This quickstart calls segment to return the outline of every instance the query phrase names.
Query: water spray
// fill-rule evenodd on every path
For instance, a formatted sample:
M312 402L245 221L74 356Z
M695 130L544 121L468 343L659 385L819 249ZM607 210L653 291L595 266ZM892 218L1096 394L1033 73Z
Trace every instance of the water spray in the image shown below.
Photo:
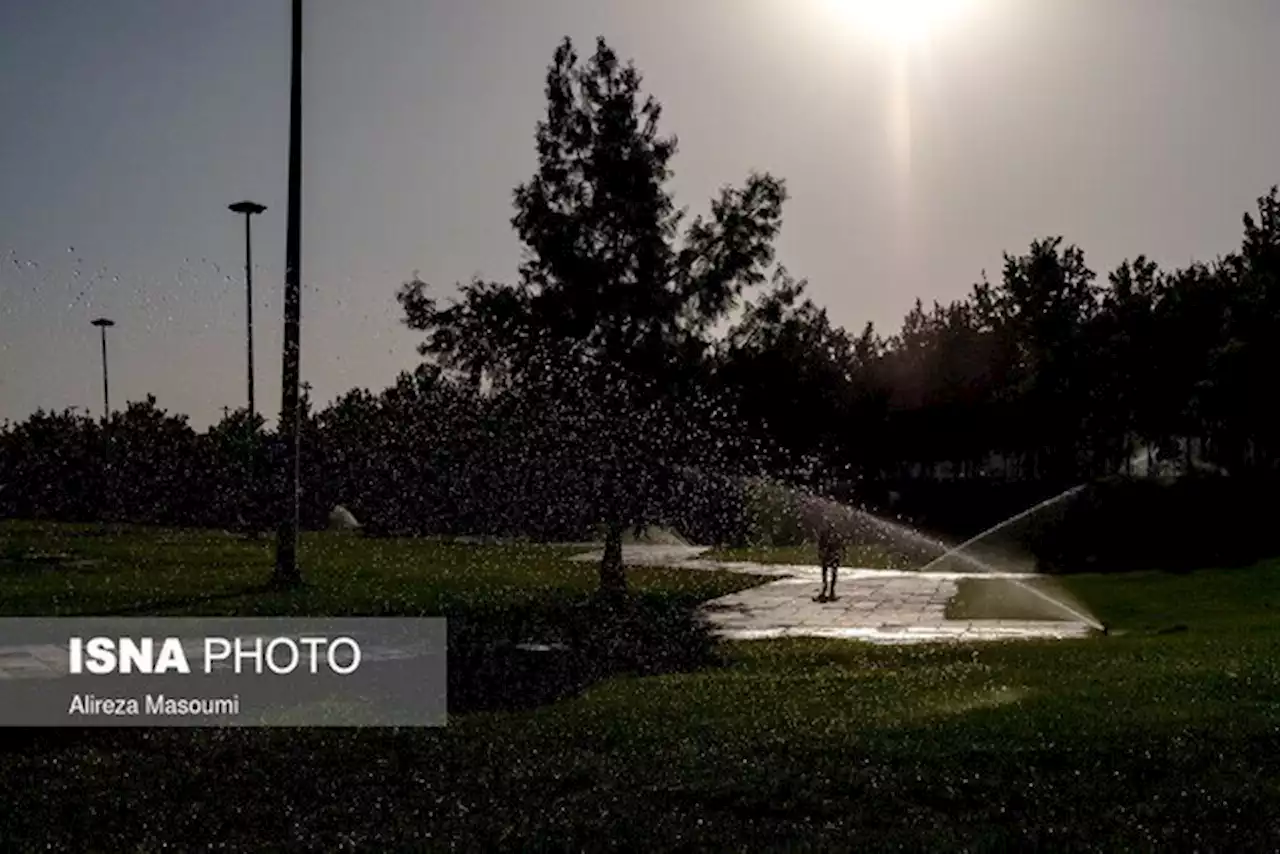
M884 518L863 508L856 508L837 499L766 477L738 477L743 484L755 483L767 488L777 489L799 500L795 509L807 517L816 512L826 525L841 517L852 525L866 525L900 549L908 547L937 556L925 563L917 572L925 574L948 559L955 558L972 567L978 575L995 572L995 567L982 558L968 553L970 547L1015 523L1049 507L1064 501L1086 489L1088 484L1082 484L1037 504L990 528L955 547L907 525ZM1060 599L1015 579L1005 578L1015 586L1057 610L1105 635L1112 635L1110 627ZM684 471L694 474L702 474L692 467L683 467Z
M983 561L964 554L966 549L1011 525L1043 509L1065 500L1084 490L1088 485L1082 484L1039 503L987 529L943 554L921 568L920 572L927 572L932 568L950 558L956 557L989 570Z

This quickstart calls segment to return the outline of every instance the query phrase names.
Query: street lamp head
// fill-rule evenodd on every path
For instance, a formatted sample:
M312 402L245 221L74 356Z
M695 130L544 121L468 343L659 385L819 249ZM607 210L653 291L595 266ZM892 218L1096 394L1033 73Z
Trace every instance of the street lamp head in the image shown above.
M99 318L92 321L92 325L99 327L110 327L115 325L115 322L106 318Z
M266 210L266 206L250 201L242 201L228 206L230 210L237 213L251 214L260 214Z

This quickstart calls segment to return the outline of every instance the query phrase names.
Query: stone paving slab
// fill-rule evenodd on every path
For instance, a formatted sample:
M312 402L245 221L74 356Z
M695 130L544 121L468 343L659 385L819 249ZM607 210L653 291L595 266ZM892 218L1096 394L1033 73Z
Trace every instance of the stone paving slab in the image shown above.
M1053 640L1088 637L1092 630L1084 624L1066 623L1054 624L1054 628L1040 626L1017 629L994 628L976 622L910 627L904 628L859 626L841 627L817 627L805 626L764 628L722 627L717 634L728 640L760 640L799 637L853 640L885 645L902 645L951 642L962 643L1020 640Z
M704 605L704 611L718 636L740 640L785 637L841 638L888 644L957 641L962 642L1026 639L1054 639L1089 636L1095 630L1083 622L990 620L954 621L945 619L946 606L958 591L958 582L968 578L1026 580L1038 577L1029 573L976 573L840 568L837 601L822 604L813 600L820 587L821 571L817 566L715 561L701 557L710 549L696 546L656 546L639 544L622 546L623 562L632 566L660 566L703 571L728 571L776 579L765 584L716 599ZM603 554L599 549L572 558L581 562L598 562Z

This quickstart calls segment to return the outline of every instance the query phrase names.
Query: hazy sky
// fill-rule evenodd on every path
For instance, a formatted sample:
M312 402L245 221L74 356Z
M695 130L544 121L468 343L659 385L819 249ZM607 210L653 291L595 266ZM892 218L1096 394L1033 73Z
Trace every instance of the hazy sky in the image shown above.
M979 0L907 60L833 10L830 0L307 0L304 85L303 374L321 403L356 385L380 389L417 362L415 335L402 327L394 292L414 272L450 291L458 279L514 277L520 247L509 225L511 189L531 175L545 68L560 37L572 35L586 54L599 33L639 65L681 144L676 163L678 201L699 213L717 188L760 168L786 178L791 192L778 256L839 323L856 329L869 320L891 333L917 296L944 301L964 296L984 268L998 273L1002 250L1021 251L1036 237L1060 234L1083 247L1099 273L1142 252L1171 267L1237 247L1241 216L1280 176L1280 119L1271 89L1280 76L1280 4L1270 0ZM243 225L225 206L246 197L269 206L255 224L258 407L272 416L278 410L287 152L288 0L5 0L0 18L0 419L24 417L36 408L101 407L99 342L89 320L104 313L119 322L109 340L113 405L154 393L164 408L189 414L198 427L244 401Z

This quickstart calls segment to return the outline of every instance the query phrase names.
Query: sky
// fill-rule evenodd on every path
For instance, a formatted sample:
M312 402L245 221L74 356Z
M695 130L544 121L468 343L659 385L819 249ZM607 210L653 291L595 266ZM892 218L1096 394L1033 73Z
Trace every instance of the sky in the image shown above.
M416 272L445 296L471 277L513 281L521 248L510 226L512 189L532 174L545 70L561 37L571 36L586 55L598 34L641 68L647 90L664 104L664 129L680 137L673 186L680 204L702 213L717 190L761 169L786 179L790 194L777 256L839 324L857 332L867 321L892 334L917 297L945 302L964 297L985 270L998 276L1003 252L1021 252L1036 238L1059 235L1080 246L1099 275L1142 253L1171 268L1238 248L1242 216L1280 177L1280 119L1269 90L1280 75L1280 4L1265 0L971 0L924 41L905 46L828 0L305 0L303 97L302 376L321 405L355 386L379 391L418 363L417 335L403 326L394 292ZM289 91L288 0L5 0L0 10L0 308L0 421L75 406L101 413L101 351L94 317L108 316L112 408L152 395L200 428L245 403L244 226L226 205L247 198L269 208L254 220L256 374L259 409L271 417L279 410Z

